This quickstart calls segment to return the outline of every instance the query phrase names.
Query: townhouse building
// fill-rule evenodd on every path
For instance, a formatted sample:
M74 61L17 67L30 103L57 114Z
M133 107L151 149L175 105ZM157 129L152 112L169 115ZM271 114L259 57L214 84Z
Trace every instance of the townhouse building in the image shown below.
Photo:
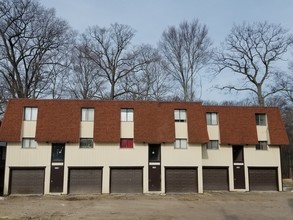
M1 171L3 191L3 195L16 194L66 194L111 193L200 193L211 190L236 191L270 190L281 191L282 187L280 155L280 145L288 145L288 139L278 108L266 107L204 106L198 102L169 102L123 101L69 100L45 100L17 99L8 101L6 112L0 130L0 142L5 144L1 147L0 156L4 165Z

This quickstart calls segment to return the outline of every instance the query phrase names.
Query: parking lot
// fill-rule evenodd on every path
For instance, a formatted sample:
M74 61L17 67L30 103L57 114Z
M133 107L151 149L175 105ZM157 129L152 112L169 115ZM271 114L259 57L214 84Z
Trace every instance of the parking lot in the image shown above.
M1 197L0 204L0 219L293 219L293 192L248 192L244 193L228 192L223 193L217 192L212 193L176 195L167 195L151 194L144 195L126 194L108 195L48 196L17 196Z

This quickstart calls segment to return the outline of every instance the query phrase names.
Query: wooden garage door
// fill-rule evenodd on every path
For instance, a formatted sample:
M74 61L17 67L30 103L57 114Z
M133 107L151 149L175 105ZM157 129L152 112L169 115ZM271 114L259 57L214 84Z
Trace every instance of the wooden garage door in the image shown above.
M143 191L143 172L142 168L111 168L111 178L110 182L111 186L111 193L142 193Z
M253 191L273 191L278 190L278 183L277 172L277 168L249 168L249 182L250 190Z
M203 170L203 189L206 190L222 190L227 191L229 190L228 175L228 168L216 168L204 167Z
M166 184L165 182L166 188L166 193L185 193L196 192L198 191L197 180L197 169L195 168L166 168L165 171L165 178Z
M44 192L44 184L45 170L42 168L38 169L11 169L10 184L10 193L13 194L43 194Z
M100 168L70 168L69 171L69 193L76 194L101 193L102 183L102 169Z

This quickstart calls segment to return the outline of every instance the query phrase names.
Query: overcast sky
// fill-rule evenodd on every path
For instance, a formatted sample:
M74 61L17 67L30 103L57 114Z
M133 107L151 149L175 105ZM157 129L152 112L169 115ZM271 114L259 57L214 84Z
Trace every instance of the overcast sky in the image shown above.
M107 27L115 22L129 25L136 30L136 35L133 43L138 44L144 43L156 46L160 38L163 31L170 25L177 25L184 20L190 21L198 18L201 24L206 24L209 30L209 35L213 42L214 46L218 46L225 38L234 24L240 24L244 21L250 22L259 21L265 21L278 24L293 31L293 0L40 0L41 4L47 7L56 9L57 16L67 20L73 29L82 32L88 27L93 25L97 25L101 27ZM210 89L214 84L221 81L217 81L204 78L204 83L202 99L207 100L236 100L235 96L229 96L214 90ZM224 81L228 81L230 77L227 75ZM205 75L205 73L200 74Z

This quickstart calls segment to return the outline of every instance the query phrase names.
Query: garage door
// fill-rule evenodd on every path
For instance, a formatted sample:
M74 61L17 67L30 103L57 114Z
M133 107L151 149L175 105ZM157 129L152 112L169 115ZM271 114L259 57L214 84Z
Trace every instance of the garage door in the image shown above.
M166 193L184 193L197 192L198 187L197 186L197 169L195 168L166 168L165 171L165 178L166 184L165 182L166 188Z
M143 191L143 172L142 168L111 168L111 178L110 182L111 186L111 193L142 193Z
M69 171L69 193L76 194L101 193L102 183L102 169L100 168L70 168Z
M42 168L38 169L11 169L10 184L10 193L13 194L43 194L44 192L44 184L45 170Z
M273 191L278 190L278 183L277 172L277 168L249 168L249 182L250 190L252 191L256 190L257 191Z
M206 190L222 190L227 191L229 190L228 175L228 168L216 168L204 167L203 170L203 189Z

